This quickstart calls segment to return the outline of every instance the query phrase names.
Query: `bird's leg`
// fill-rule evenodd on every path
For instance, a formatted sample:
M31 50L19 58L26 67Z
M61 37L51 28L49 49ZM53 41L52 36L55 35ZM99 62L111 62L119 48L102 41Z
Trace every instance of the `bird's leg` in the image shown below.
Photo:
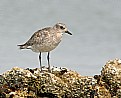
M49 51L47 56L48 64L48 71L51 72L50 67L50 62L49 57L50 53Z
M42 68L41 59L41 51L39 55L40 67L40 68L42 72Z

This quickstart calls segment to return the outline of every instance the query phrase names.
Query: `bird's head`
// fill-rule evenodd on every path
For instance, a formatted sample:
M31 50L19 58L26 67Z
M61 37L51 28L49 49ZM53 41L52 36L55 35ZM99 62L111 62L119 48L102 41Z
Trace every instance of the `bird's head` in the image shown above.
M63 23L58 23L56 24L55 24L53 28L58 30L58 31L62 33L66 33L70 35L71 35L73 34L69 32L65 24Z

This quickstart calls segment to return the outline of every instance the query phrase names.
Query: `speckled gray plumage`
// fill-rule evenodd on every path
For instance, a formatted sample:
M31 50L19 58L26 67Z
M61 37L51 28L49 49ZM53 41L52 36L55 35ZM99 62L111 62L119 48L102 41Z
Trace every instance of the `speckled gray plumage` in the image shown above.
M49 73L51 71L50 68L50 64L49 57L50 51L51 51L56 48L61 41L62 37L64 33L68 33L68 34L72 35L68 30L65 24L61 23L58 23L56 24L52 27L47 27L39 30L34 33L31 37L25 44L19 45L17 46L20 46L20 49L30 49L35 52L39 52L40 53L39 58L41 71L42 71L41 58L41 53L44 52L48 52L47 58L48 62L48 69Z
M47 27L39 30L32 35L32 36L25 44L19 45L20 47L20 49L30 49L35 52L48 52L56 48L61 41L63 34L63 33L67 31L67 28L65 24L61 23L57 23L54 27ZM63 26L64 28L65 29L61 29L60 26Z

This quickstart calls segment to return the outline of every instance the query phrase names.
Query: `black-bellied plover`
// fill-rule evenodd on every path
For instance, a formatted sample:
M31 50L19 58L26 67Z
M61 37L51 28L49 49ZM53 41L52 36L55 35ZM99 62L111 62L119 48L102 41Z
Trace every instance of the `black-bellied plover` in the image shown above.
M31 49L32 51L40 53L39 55L40 67L42 72L41 54L43 52L48 52L47 58L48 62L48 69L50 73L50 64L49 57L50 51L51 51L56 48L61 41L63 34L66 33L71 35L73 34L69 32L65 24L63 23L58 23L56 24L52 27L47 27L39 30L34 33L31 37L25 44L19 45L17 46L20 46L20 49Z

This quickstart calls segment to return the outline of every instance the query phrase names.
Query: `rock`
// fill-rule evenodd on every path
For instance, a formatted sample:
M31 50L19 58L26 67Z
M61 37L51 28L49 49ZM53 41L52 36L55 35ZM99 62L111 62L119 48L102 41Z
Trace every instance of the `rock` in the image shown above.
M12 68L11 70L6 72L1 75L0 76L0 98L45 98L43 97L50 98L120 98L121 96L121 63L119 59L115 59L117 60L108 61L104 67L102 68L101 75L89 76L82 76L77 73L77 72L69 70L66 68L54 68L54 66L51 70L51 73L49 73L47 68L45 67L44 66L42 73L39 68L33 69L28 69L30 68L24 69L16 67Z
M110 91L111 97L121 98L121 60L119 59L114 59L116 60L111 60L107 62L105 66L103 68L101 72L102 79L103 83L104 81L106 85L105 87Z

